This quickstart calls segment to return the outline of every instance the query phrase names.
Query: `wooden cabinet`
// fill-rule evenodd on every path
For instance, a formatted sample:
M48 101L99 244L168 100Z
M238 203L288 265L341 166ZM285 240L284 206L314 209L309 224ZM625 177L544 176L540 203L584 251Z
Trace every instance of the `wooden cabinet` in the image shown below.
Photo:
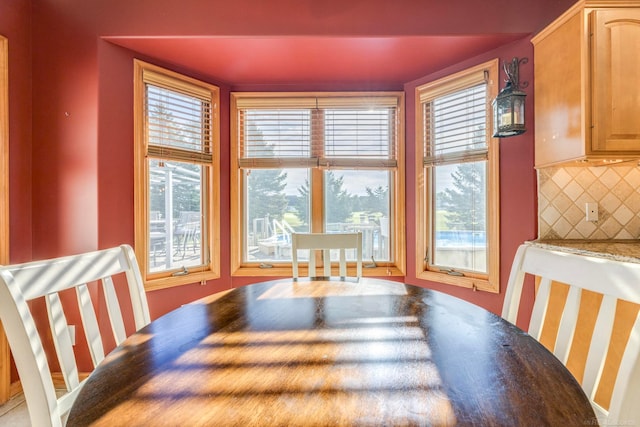
M533 38L535 63L535 167L581 162L589 165L615 162L640 158L640 1L596 1L582 0Z

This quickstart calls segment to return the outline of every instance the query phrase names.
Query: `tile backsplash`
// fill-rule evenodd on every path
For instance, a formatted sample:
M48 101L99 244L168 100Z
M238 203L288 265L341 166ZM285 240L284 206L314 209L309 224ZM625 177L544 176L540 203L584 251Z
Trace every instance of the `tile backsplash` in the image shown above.
M538 204L539 238L544 239L635 239L640 238L640 167L630 165L624 166L578 167L553 167L538 169ZM587 202L595 202L598 206L598 222L589 222L585 220Z

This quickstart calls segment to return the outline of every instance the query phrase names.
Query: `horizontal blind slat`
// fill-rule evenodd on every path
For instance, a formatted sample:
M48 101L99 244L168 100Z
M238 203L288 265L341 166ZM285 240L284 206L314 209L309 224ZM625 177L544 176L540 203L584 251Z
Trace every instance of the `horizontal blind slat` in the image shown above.
M423 162L424 166L427 167L459 163L463 163L487 160L488 158L488 150L469 150L467 151L459 152L452 155L426 157Z
M463 72L448 77L446 84L438 81L423 86L423 89L419 96L420 102L424 104L444 95L454 92L457 88L474 86L482 83L486 83L488 78L487 74L484 69L479 69L472 73Z
M370 157L384 159L396 159L394 138L395 132L395 108L371 108L369 109L336 109L325 110L324 118L325 136L325 157Z
M309 165L318 166L318 158L324 159L322 167L345 167L350 166L366 168L385 168L396 167L396 149L398 96L386 94L379 96L343 96L313 97L295 96L290 99L277 96L272 98L261 96L244 98L235 93L233 98L238 110L239 167L244 168L277 165ZM309 104L308 108L300 107Z
M375 159L358 157L356 158L323 158L319 159L319 166L328 169L373 169L377 170L382 169L393 169L397 168L398 164L396 159Z
M441 95L424 104L425 124L424 130L425 140L425 152L424 165L429 166L487 159L488 150L487 141L487 120L486 115L487 107L486 92L487 84L483 82L474 86Z
M184 150L177 148L170 148L162 146L148 146L148 156L153 158L164 159L173 159L187 162L204 163L210 163L213 161L213 157L211 153L199 152Z
M260 109L306 109L317 108L316 100L314 97L302 96L295 96L291 97L235 97L236 107L239 109L247 110L251 109L255 110Z
M327 169L391 169L398 168L397 160L393 159L377 159L355 158L243 158L238 160L238 167L242 169L253 169L274 168L278 169L291 168L298 168L321 167Z
M186 94L151 84L147 82L146 89L145 112L149 153L154 155L158 152L150 147L165 148L165 153L171 153L175 150L180 159L188 158L197 161L206 161L211 158L210 150L211 114L211 103L190 94Z
M259 158L244 158L238 159L238 167L242 169L261 169L266 168L268 169L273 168L277 169L292 168L306 168L318 166L318 158Z
M240 158L257 158L284 157L299 158L310 157L312 153L310 145L311 139L311 111L302 109L293 110L283 109L246 109L240 111L240 119L239 124L242 137L240 147Z
M395 96L373 96L348 96L340 97L336 96L324 97L319 97L317 100L317 107L323 109L350 108L374 108L385 107L396 108L398 103L398 98Z
M150 84L157 87L168 88L172 88L179 87L180 92L200 99L204 101L209 101L213 95L210 89L204 88L195 84L190 83L184 80L178 81L161 73L147 69L143 69L143 80L146 84Z

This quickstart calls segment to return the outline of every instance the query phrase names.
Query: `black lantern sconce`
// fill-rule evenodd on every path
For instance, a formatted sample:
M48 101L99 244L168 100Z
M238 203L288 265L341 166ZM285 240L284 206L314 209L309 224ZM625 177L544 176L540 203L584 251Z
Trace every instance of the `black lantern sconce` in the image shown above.
M520 87L519 78L519 65L527 63L529 59L525 58L518 59L517 57L512 60L510 64L504 62L504 69L507 76L506 84L493 102L494 130L493 137L505 138L521 134L525 132L525 101L526 93L520 89L528 86L528 82L524 82Z

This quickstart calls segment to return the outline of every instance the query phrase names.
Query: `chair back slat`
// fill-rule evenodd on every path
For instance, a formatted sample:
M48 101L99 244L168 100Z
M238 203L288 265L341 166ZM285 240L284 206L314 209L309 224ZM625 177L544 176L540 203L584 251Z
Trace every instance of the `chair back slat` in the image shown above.
M59 295L60 294L54 293L45 296L48 317L52 334L52 338L56 352L62 375L65 381L67 391L79 386L79 376L68 328L68 324Z
M94 309L100 304L94 300L96 296L105 295L115 341L122 342L124 333L124 324L111 277L117 275L121 279L126 279L137 330L150 322L149 311L141 275L132 248L126 244L119 247L59 258L0 267L0 319L4 327L20 378L32 426L62 426L64 415L68 412L84 383L80 378L70 334L68 316L64 311L71 303L66 296L60 297L60 292L75 288L77 306L94 367L104 358L103 335ZM67 393L57 397L42 340L38 333L29 301L42 297L45 301L51 333L57 357L66 385ZM92 286L106 286L104 293L92 291Z
M617 377L616 386L613 391L609 411L610 414L614 414L616 418L611 417L612 420L634 420L636 421L640 419L640 363L639 359L640 349L640 314L639 312L634 325L623 357L620 364Z
M505 319L516 324L524 283L526 274L540 279L530 323L529 333L538 340L545 324L551 296L550 287L556 283L566 285L569 289L562 311L553 350L555 355L566 365L576 343L577 331L581 326L582 300L587 298L585 292L602 295L602 300L595 314L595 325L589 333L589 341L581 384L590 399L599 422L604 425L640 420L640 338L640 310L636 310L630 320L632 324L628 340L624 346L617 373L613 375L613 386L609 404L595 401L605 372L615 372L615 365L609 366L612 350L613 335L622 336L615 331L618 326L617 315L621 300L640 306L640 263L626 262L570 253L524 244L519 247L513 262L506 293L502 314Z
M143 279L133 250L129 245L124 245L124 249L118 255L127 280L129 293L135 324L136 330L140 329L150 323L150 314Z
M546 278L541 279L538 289L538 298L536 298L534 304L528 331L530 335L540 341L543 326L545 322L551 288L551 284L550 280Z
M57 426L61 425L59 409L54 387L46 357L35 323L24 297L13 276L6 270L0 268L0 318L11 349L18 372L27 372L35 368L31 375L25 375L25 379L21 377L21 383L25 396L29 395L29 401L28 405L31 425L50 425ZM15 357L16 353L20 357Z
M326 278L327 277L331 276L331 262L325 262L325 260L330 260L330 250L326 249L324 249L323 251L322 249L323 259L323 274ZM310 257L313 256L313 251L310 251ZM315 272L315 269L311 270Z
M79 285L76 290L81 319L93 364L94 367L98 365L105 357L101 333L98 325L98 321L96 316L89 290L87 285Z
M509 286L506 288L503 308L502 317L514 324L517 322L519 304L509 303L512 301L520 301L522 294L525 277L525 273L522 269L522 263L524 259L524 252L526 249L526 245L520 245L513 260L508 281Z
M126 339L126 333L124 325L124 321L116 293L114 284L111 277L107 277L103 279L103 287L107 309L107 311L116 345L118 345Z
M312 277L316 276L316 268L315 251L320 250L323 254L323 276L331 276L331 267L330 250L339 250L339 273L341 277L347 277L346 249L355 249L356 253L356 278L362 277L362 233L292 233L292 270L294 279L299 277L299 273L298 250L309 250L308 272L308 276Z
M595 394L605 366L605 362L611 339L615 318L617 299L611 296L605 295L599 309L585 365L585 372L582 383L583 388L590 397Z
M554 355L566 365L568 359L576 328L580 306L581 296L581 289L576 286L571 286L569 290L560 322L554 346Z

